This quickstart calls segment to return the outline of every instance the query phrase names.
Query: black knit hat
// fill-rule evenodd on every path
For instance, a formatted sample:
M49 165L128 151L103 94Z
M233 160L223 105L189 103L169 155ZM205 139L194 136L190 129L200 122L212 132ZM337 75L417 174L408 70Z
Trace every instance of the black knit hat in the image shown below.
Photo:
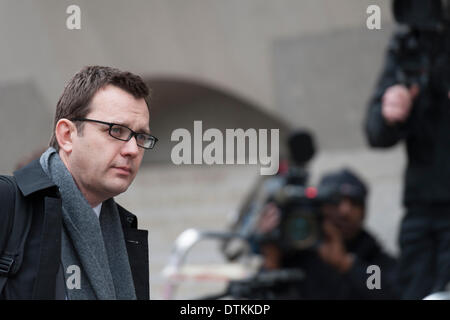
M368 188L364 182L353 172L349 169L346 168L330 173L323 176L319 184L318 191L318 199L325 202L335 201L343 196L349 197L364 205L368 191Z

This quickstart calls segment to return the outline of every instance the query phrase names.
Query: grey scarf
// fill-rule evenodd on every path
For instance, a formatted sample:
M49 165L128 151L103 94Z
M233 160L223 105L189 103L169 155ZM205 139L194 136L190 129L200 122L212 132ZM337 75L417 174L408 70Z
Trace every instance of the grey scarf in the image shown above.
M63 220L61 256L62 264L65 271L70 266L79 266L81 273L81 288L70 289L66 287L66 292L69 300L92 299L104 299L108 300L121 299L136 299L135 291L129 261L117 206L112 198L103 203L99 219L76 185L70 173L54 148L50 147L40 158L40 163L44 171L59 188L62 200L62 208ZM64 273L66 281L71 274Z

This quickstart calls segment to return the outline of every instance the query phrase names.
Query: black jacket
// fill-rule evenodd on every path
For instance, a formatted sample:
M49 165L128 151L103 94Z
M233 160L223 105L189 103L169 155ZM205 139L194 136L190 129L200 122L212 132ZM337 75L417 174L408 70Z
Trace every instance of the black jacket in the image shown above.
M403 199L405 204L445 203L450 204L450 103L446 94L438 91L431 86L421 87L419 95L415 99L410 116L405 123L393 126L387 125L381 113L381 99L386 89L391 86L400 83L397 76L400 59L394 51L388 50L385 60L385 64L377 84L374 94L369 103L365 125L365 129L368 142L372 147L385 148L393 146L402 140L406 141L406 145L408 160L404 184L404 192ZM389 48L395 48L398 44L399 38L395 35L392 40Z
M0 178L0 250L4 247L9 235L12 214L18 203L31 217L31 226L26 241L21 267L16 275L8 279L1 299L64 299L64 291L59 290L65 285L60 269L61 253L62 203L57 187L44 172L39 164L39 160L35 160L25 167L15 172L14 176L18 187L18 192L14 192L10 185ZM137 230L137 217L118 205L119 213L124 235L137 298L144 300L149 299L148 231L144 230ZM15 203L10 200L15 198Z

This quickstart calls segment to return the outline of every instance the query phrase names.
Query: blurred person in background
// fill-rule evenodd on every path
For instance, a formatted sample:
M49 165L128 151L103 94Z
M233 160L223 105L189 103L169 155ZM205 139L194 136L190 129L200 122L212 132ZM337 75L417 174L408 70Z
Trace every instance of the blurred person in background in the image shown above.
M324 175L320 182L316 201L319 205L320 215L315 218L319 220L321 233L319 240L315 245L304 249L287 249L281 245L279 239L284 237L279 232L273 232L280 224L285 213L273 202L267 203L258 225L260 251L263 258L263 270L300 269L304 274L304 279L278 291L280 297L294 299L395 299L399 297L395 287L396 265L396 260L385 252L377 241L363 226L363 222L366 215L366 200L368 191L364 182L353 172L347 169L343 169ZM367 282L370 275L367 268L374 265L380 268L380 279L379 288L369 288Z
M365 125L366 136L370 146L378 148L388 148L405 141L407 156L407 165L404 177L403 204L406 211L401 223L399 238L400 253L399 264L399 285L402 289L404 299L421 299L433 292L449 290L450 276L450 99L450 41L450 7L448 1L433 0L427 1L407 0L393 1L394 17L401 25L392 37L387 52L384 65L373 95L369 103Z

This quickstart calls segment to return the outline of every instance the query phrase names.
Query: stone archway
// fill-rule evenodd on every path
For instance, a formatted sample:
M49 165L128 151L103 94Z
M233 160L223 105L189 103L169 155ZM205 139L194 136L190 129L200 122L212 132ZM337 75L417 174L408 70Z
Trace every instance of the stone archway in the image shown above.
M283 143L289 131L287 124L277 117L269 114L262 108L256 106L252 103L237 95L208 84L193 80L160 77L148 79L147 82L152 91L151 106L151 129L153 134L159 138L157 149L146 153L143 164L154 162L171 163L170 155L172 147L177 143L171 141L171 133L177 128L185 128L192 133L194 120L202 120L204 131L208 128L216 128L223 132L228 128L241 128L245 130L250 128L259 129L280 129L280 157L286 152Z

